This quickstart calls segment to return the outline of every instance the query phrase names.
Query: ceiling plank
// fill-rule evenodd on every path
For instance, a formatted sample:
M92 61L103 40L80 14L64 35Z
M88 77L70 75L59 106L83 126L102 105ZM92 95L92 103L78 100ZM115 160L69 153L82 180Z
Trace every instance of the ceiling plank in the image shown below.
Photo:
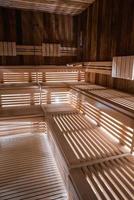
M61 14L67 15L76 15L80 13L87 8L90 4L94 2L96 0L4 0L0 0L0 6L7 7L22 9L33 10L45 12Z

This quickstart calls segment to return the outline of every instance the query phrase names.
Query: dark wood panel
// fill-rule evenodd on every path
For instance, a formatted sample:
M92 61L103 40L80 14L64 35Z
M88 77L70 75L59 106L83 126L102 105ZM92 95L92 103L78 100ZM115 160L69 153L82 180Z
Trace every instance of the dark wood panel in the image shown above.
M134 55L134 0L96 0L94 4L92 5L77 18L79 18L78 25L79 28L77 30L82 33L83 39L83 46L81 56L81 61L111 61L114 56ZM95 83L106 86L134 93L134 81L130 81L121 79L114 79L107 75L92 74L90 73L88 80ZM76 37L79 44L80 42L80 37Z
M60 43L64 47L77 47L76 38L76 34L77 30L75 27L75 21L73 17L69 15L61 15L30 11L4 8L0 7L0 41L13 41L17 43L15 44L22 45L40 45L43 43ZM36 64L34 65L51 64L57 64L57 65L70 63L71 62L76 62L77 58L73 56L63 57L57 58L59 57L54 57L49 58L40 56L18 56L16 57L0 57L0 64L3 65L29 65Z
M47 12L52 13L62 14L66 15L68 14L72 15L76 15L83 11L84 10L91 4L96 0L20 0L3 0L5 1L0 1L0 6L7 7L22 9L31 10L35 10Z
M134 34L134 1L132 0L117 0L119 1L113 0L96 0L94 4L81 14L81 19L78 23L82 22L81 23L81 27L79 29L83 34L83 60L97 61L106 60L112 60L112 57L115 56L122 55L120 56L126 55L130 55L134 54L134 40L133 42ZM89 39L91 44L90 46L89 44ZM86 50L85 48L86 45Z

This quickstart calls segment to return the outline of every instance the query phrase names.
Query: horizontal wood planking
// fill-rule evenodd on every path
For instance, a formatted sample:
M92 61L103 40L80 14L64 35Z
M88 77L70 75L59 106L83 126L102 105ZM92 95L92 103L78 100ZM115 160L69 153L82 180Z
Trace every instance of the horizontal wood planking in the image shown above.
M28 117L23 119L23 117L20 119L11 119L13 120L9 119L4 121L5 120L0 120L0 137L2 136L6 136L10 135L9 136L21 134L34 133L34 134L43 133L43 134L46 133L46 122L45 122L43 117L38 117L28 118ZM7 125L8 122L8 127Z
M123 145L126 145L129 149L131 151L133 140L133 131L134 127L133 125L134 119L130 117L126 117L126 121L125 119L125 115L120 113L120 111L115 111L102 104L98 102L98 104L90 95L89 99L88 97L85 97L81 94L78 95L77 92L73 92L72 90L72 105L74 105L78 110L83 112L83 113L94 121L100 126L104 128L106 130L117 139L118 142ZM102 89L98 89L99 93L100 93L104 90ZM94 90L92 89L91 91L95 92L97 91L96 89Z
M0 56L15 56L19 55L26 56L35 56L52 57L56 57L73 56L77 56L77 48L73 47L61 47L61 44L47 43L43 43L42 46L24 45L16 45L16 43L14 42L0 42Z
M117 143L112 142L105 137L105 135L98 127L94 125L84 117L84 116L77 113L67 114L53 114L53 116L51 112L52 117L48 117L48 120L47 120L50 133L57 143L61 149L64 158L69 168L72 168L73 166L82 165L82 163L86 163L87 161L91 162L95 160L105 158L110 156L123 154L124 152L119 149ZM68 149L72 156L70 158L70 154L67 153L67 149ZM90 145L93 143L95 145ZM62 140L62 145L61 143Z
M0 121L7 120L21 119L32 118L39 117L43 117L44 115L43 110L42 112L41 106L37 105L36 106L30 105L32 106L21 106L20 105L19 110L17 106L15 107L10 107L0 108Z
M112 62L110 61L97 61L99 62L95 61L97 62L93 61L95 62L84 62L84 64L83 62L84 66L88 66L101 67L111 67L112 66Z
M31 87L21 86L17 88L17 87L12 88L12 84L11 87L8 85L7 86L7 87L0 88L0 106L1 108L12 107L20 107L18 108L25 106L25 107L42 105L49 104L55 104L66 103L70 103L70 96L69 89L67 88L59 88L61 87L55 88L42 88L41 93L40 95L40 91L39 87L35 86Z
M18 198L33 200L42 198L46 200L56 199L59 200L66 200L68 199L66 190L63 182L48 144L47 136L42 134L37 133L33 134L31 130L31 133L17 135L13 135L4 137L0 137L0 143L1 149L0 156L1 160L0 165L0 174L1 172L0 181L0 199L3 200L12 198L15 199L20 199ZM14 128L14 133L16 130Z
M84 82L85 80L85 70L84 68L80 68L74 67L74 68L63 66L39 66L39 68L34 66L10 66L9 68L5 66L1 66L0 69L0 74L1 74L0 78L0 82L3 83L20 83L37 82L35 83L42 82L76 82L80 81Z
M93 74L91 73L95 74L98 73L96 74L110 75L111 77L112 71L112 62L104 61L103 62L101 61L99 62L84 62L83 64L85 68L86 66L86 70L87 74ZM89 81L88 77L87 76L87 81Z
M40 46L42 49L42 43L51 44L61 44L61 47L77 48L76 38L75 35L78 32L75 29L75 21L73 17L69 15L65 15L59 14L60 15L46 13L42 13L37 11L31 11L11 9L0 7L0 26L1 32L0 37L0 41L15 42L17 46ZM59 56L49 57L48 56L44 57L40 55L36 56L37 55L18 55L15 57L0 57L0 65L4 64L5 65L22 65L20 64L29 65L41 65L45 64L52 65L56 64L57 65L64 65L71 62L76 62L77 57L69 55L70 56L62 56L62 59L59 58ZM40 51L35 53L40 54Z
M80 84L69 86L72 88L78 92L79 92L90 98L96 99L97 100L102 103L111 107L120 112L124 113L124 114L129 116L133 119L134 118L133 111L134 107L133 102L133 98L134 96L128 93L126 93L116 90L111 89L98 85L93 84L89 84L85 83L87 84Z

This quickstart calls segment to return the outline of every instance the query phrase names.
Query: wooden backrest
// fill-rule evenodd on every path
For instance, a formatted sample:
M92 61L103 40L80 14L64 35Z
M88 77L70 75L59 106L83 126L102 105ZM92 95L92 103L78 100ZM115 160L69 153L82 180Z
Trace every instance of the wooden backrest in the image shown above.
M134 56L121 56L119 57L115 57L113 58L112 67L112 77L121 78L123 79L134 80Z
M106 130L117 139L120 144L125 145L132 151L134 151L133 141L134 139L134 119L123 114L118 111L115 110L106 105L99 102L98 101L88 97L85 97L84 95L77 93L79 92L72 91L72 105L77 108L77 109L83 113L88 117L94 121L100 126L104 128ZM99 90L98 93L99 95L103 90ZM92 91L95 92L96 92L96 90ZM105 91L103 92L107 91L108 90L104 90Z
M20 120L19 118L14 119L2 120L2 118L0 118L0 136L11 135L30 133L46 133L46 122L45 122L43 117L41 117L23 118L23 116L22 115ZM8 127L7 125L8 123Z
M67 88L42 88L42 91L40 95L40 91L39 86L31 86L21 85L17 87L17 85L13 87L9 85L8 85L0 88L0 105L1 107L26 106L45 104L48 104L69 103L70 101L69 89Z
M59 82L76 82L80 81L84 82L85 80L85 70L81 68L73 67L74 68L62 66L57 67L53 66L37 66L39 67L31 66L17 66L11 67L9 68L5 66L1 66L0 69L0 83L27 83L31 82L33 83L44 82L48 83Z

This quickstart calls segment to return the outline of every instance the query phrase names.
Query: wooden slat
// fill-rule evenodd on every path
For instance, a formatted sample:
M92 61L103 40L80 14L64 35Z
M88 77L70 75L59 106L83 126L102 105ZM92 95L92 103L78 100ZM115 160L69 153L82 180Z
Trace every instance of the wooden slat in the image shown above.
M16 118L20 118L35 117L40 117L44 116L44 115L40 106L36 105L37 106L27 106L15 107L1 108L0 111L0 120L12 119Z
M39 86L35 85L35 86L31 84L32 85L22 84L17 84L15 87L15 84L10 84L12 85L7 84L9 85L5 86L4 85L0 87L0 96L1 100L0 104L1 108L8 107L16 107L27 106L40 105L40 100L42 104L42 105L49 104L55 104L66 103L70 103L70 96L69 89L63 87L62 85L57 88L55 88L56 86L54 88L44 87L41 91L41 95L40 93Z
M58 145L63 147L62 148L63 156L65 156L70 167L76 166L83 162L91 161L99 159L116 155L122 154L123 152L118 149L117 144L117 143L112 142L115 144L114 145L108 140L103 132L97 128L84 117L81 115L77 113L78 114L64 114L60 113L62 114L53 114L51 118L48 118L48 126L50 129L52 134L56 141L58 141ZM68 156L72 155L70 154L75 155L73 161L70 161L70 157ZM69 152L65 152L66 147L65 147L68 143ZM61 145L60 140L62 140L62 144Z
M0 56L16 56L16 43L14 42L0 42Z
M0 137L0 144L1 148L0 157L1 162L0 163L0 200L13 199L31 199L33 200L38 199L42 199L50 200L54 199L61 200L67 200L67 194L61 177L56 165L55 161L49 148L47 138L42 134L31 134L29 133L25 134L12 136Z
M88 91L93 90L102 90L107 89L105 87L93 84L80 84L82 85L78 84L74 87L85 91L86 91L90 90Z
M43 118L44 117L35 117L37 116L30 118L14 119L10 119L5 121L0 119L0 137L3 136L12 135L10 136L15 135L30 133L38 134L39 133L45 134L46 132L46 123ZM23 117L22 115L21 117ZM8 127L7 125L8 123Z
M125 115L123 115L116 111L114 111L106 106L102 104L98 103L94 100L89 98L84 98L84 96L82 94L81 96L76 93L75 92L72 96L72 106L73 104L79 111L81 111L87 116L95 122L100 126L107 130L110 134L114 136L120 144L125 145L130 149L131 149L132 142L133 136L133 118L127 117ZM104 91L105 94L105 90L100 90L98 90L98 95L99 94L103 91ZM129 94L121 94L119 92L119 95L123 95L123 100L125 96ZM92 90L89 92L96 92L97 90ZM112 95L112 93L108 93L108 97L110 95ZM118 95L118 91L117 94L114 90L115 93L114 94ZM125 116L126 117L126 121L125 118Z
M101 67L109 67L109 69L112 65L112 62L108 61L97 61L99 62L95 61L97 62L84 62L84 65L87 66Z
M5 83L25 83L32 82L36 83L41 82L78 82L84 82L85 80L85 69L81 68L69 68L65 66L45 66L41 66L38 68L36 68L32 66L20 66L7 68L6 66L1 66L0 69L2 82ZM44 78L45 76L45 80Z
M123 56L121 57L115 57L113 58L112 71L112 77L126 79L130 80L134 80L134 56Z
M61 47L61 45L60 44L50 43L43 43L42 46L32 45L16 45L16 43L14 42L0 42L0 56L15 56L19 55L28 56L35 56L52 57L70 56L77 56L77 48L73 47Z
M84 167L80 169L75 169L71 170L70 175L71 180L75 189L73 192L74 192L74 196L76 196L76 193L79 198L84 200L93 199L123 199L121 200L127 199L125 200L133 199L134 195L134 189L133 182L134 176L133 169L134 165L134 161L133 157L127 157L125 158L121 158L110 161L105 162L91 166ZM88 194L90 190L90 195L88 195Z
M91 91L91 93L103 98L107 99L111 102L113 102L117 103L117 104L129 109L133 111L134 111L134 102L133 100L134 96L132 95L130 95L126 93L121 92L114 90L106 89L108 90L95 91Z

